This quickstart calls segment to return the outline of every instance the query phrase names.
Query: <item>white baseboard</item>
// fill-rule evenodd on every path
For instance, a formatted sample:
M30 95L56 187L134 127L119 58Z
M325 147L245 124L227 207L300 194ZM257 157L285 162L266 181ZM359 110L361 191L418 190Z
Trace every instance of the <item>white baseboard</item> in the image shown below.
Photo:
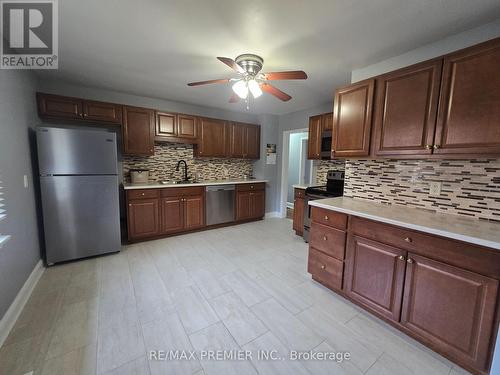
M25 305L43 273L45 269L41 260L35 265L33 270L14 300L7 311L4 316L0 321L0 348L2 346L20 315Z
M276 211L272 212L268 212L265 214L265 218L281 218L281 216L280 212Z

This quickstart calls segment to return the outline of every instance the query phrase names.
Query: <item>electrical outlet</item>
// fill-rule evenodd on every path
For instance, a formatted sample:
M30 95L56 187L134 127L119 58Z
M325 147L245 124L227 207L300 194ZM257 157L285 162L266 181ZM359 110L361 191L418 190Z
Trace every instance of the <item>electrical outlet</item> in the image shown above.
M438 196L441 194L442 182L438 182L430 182L429 188L430 192L430 195L437 196Z

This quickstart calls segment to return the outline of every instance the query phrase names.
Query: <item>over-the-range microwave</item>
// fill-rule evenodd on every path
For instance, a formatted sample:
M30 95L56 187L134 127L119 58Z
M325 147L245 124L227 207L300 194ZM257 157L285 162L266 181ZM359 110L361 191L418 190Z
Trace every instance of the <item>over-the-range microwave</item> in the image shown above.
M331 158L332 138L332 131L323 131L321 137L321 151L320 153L321 159L329 159Z

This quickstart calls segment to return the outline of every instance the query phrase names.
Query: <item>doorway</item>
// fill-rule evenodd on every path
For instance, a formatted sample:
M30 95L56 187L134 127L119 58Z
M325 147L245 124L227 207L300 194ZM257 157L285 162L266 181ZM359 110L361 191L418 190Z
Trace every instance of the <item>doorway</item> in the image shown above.
M283 138L282 176L281 183L281 188L280 211L281 217L290 216L286 213L293 210L294 194L294 190L293 185L306 185L311 184L314 174L314 166L312 161L307 159L308 128L288 131L284 131Z

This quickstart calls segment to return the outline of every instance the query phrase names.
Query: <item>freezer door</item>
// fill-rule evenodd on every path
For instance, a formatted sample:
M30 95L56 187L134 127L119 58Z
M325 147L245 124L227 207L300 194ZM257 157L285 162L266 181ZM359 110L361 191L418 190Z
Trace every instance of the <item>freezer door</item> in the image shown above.
M37 127L37 141L40 175L80 175L84 174L95 175L117 174L117 158L116 137L115 133L103 130L85 129L70 129L47 127Z
M121 245L118 188L118 176L51 176L41 178L42 206L46 248L46 258L48 264L106 253L120 251Z

